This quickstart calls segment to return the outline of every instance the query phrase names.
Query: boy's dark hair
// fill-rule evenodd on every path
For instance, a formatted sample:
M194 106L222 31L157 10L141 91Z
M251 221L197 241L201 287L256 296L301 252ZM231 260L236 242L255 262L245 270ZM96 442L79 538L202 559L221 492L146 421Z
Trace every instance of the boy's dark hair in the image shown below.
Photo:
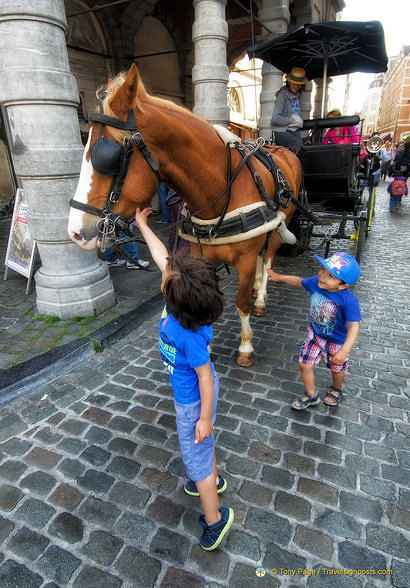
M168 275L163 285L163 293L165 298L167 311L175 317L185 329L196 331L201 326L210 325L220 317L223 310L224 296L218 285L219 277L216 272L216 268L207 260L201 257L194 257L184 250L180 250L169 256L167 265Z

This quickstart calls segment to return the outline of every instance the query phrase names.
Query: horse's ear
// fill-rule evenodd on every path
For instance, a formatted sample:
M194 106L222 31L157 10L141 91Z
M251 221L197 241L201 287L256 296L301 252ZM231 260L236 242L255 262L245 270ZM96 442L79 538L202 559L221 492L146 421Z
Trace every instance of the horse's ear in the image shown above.
M117 92L111 103L111 107L118 116L126 118L129 110L134 107L138 90L138 86L140 79L138 70L135 64L133 63L125 78L124 82Z
M139 73L137 67L135 63L133 63L130 68L127 75L125 80L124 85L127 95L128 101L130 105L134 104L135 100L138 90L138 86L140 79Z

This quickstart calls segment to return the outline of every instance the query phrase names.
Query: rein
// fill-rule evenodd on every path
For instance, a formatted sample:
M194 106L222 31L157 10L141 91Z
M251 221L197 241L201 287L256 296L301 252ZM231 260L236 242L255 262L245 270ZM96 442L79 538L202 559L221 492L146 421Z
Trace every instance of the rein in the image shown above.
M99 112L90 116L89 120L99 124L99 137L91 149L91 162L95 170L101 175L114 176L104 208L100 208L70 199L70 206L87 213L100 217L96 224L100 239L102 252L106 251L107 241L112 241L111 245L116 249L124 241L115 238L117 229L129 234L128 221L120 215L114 216L112 212L115 205L119 200L128 169L134 146L138 148L160 183L161 179L158 166L153 159L137 126L134 110L130 108L126 121L104 114L102 100L99 98ZM261 197L270 211L269 215L259 212L251 218L241 216L240 225L242 229L259 222L270 220L277 212L280 205L286 209L291 201L298 203L285 177L274 160L273 156L263 149L265 142L264 138L258 138L256 144L250 143L235 146L242 159L232 175L231 146L227 144L228 156L227 184L222 193L204 207L189 215L183 222L186 229L188 224L201 249L200 238L214 239L220 233L231 232L235 223L224 221L231 198L232 185L242 169L247 166L252 175ZM222 212L216 223L208 226L204 235L204 227L200 227L191 220L192 216L200 213L222 198L227 193ZM264 187L260 174L256 172L250 160L253 154L272 173L275 187L275 201L270 199ZM122 145L113 140L102 137L102 128L105 125L131 133L124 137ZM122 249L122 256L127 256Z

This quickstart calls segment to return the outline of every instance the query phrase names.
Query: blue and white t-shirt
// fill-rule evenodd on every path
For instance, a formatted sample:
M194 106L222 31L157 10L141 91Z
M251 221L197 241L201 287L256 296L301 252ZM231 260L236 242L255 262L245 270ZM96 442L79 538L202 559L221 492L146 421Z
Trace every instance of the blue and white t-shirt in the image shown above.
M346 338L348 326L347 322L356 322L361 320L361 314L358 299L348 288L337 292L332 292L319 288L318 283L318 276L302 279L302 285L306 290L310 292L310 314L309 312L310 323L315 333L320 337L332 343L343 344Z
M162 361L168 370L176 401L182 404L194 402L200 399L199 383L195 368L202 366L210 362L208 347L212 340L213 334L212 326L201 326L196 332L183 328L177 319L168 313L165 307L159 322L159 348ZM211 361L212 372L214 375L214 369Z

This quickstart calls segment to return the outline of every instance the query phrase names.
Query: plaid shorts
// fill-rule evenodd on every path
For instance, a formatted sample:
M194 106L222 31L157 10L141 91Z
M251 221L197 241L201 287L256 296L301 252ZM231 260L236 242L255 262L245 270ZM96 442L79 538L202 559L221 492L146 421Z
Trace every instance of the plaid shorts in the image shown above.
M299 362L308 365L315 365L319 364L321 359L323 358L328 368L333 372L339 372L345 370L348 365L348 355L343 365L335 365L330 363L333 356L342 346L341 344L332 343L320 337L313 331L312 327L308 326L308 335L302 347L300 354Z

